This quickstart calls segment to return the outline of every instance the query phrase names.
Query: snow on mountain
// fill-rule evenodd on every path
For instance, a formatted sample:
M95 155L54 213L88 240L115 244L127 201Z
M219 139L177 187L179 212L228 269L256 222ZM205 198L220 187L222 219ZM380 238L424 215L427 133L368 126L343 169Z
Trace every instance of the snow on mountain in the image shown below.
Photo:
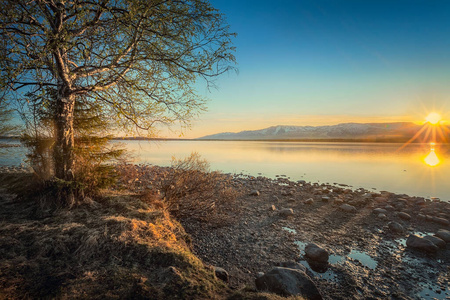
M397 122L395 123L345 123L336 125L324 126L289 126L279 125L259 130L247 131L243 131L235 133L229 132L214 134L203 137L200 139L221 139L228 140L232 139L241 140L254 140L277 139L325 139L380 138L386 139L391 138L410 138L422 127L413 123L405 122Z

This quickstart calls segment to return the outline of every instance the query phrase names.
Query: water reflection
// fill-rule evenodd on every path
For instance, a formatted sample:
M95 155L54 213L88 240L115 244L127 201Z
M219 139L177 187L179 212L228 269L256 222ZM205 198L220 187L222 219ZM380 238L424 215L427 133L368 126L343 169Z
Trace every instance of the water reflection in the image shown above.
M241 173L255 175L262 173L261 175L274 178L278 175L283 174L295 181L304 179L308 182L341 183L356 187L363 187L367 189L385 190L396 193L427 197L438 197L445 201L449 201L450 189L448 182L450 175L450 168L444 166L445 162L450 160L450 144L436 143L433 147L434 151L430 151L430 144L410 144L404 147L399 151L400 144L370 143L316 143L280 142L212 141L172 141L156 143L133 141L124 141L125 146L136 156L135 163L148 163L165 166L170 165L172 156L179 158L186 157L194 151L199 153L210 162L212 170L220 170L226 173ZM19 165L25 157L26 150L21 147L10 148L10 155L0 153L0 165ZM431 164L438 158L439 163L432 168ZM430 159L425 158L431 154Z
M426 164L432 167L437 166L440 162L440 161L435 152L435 143L431 143L431 147L430 152L425 158L424 160Z

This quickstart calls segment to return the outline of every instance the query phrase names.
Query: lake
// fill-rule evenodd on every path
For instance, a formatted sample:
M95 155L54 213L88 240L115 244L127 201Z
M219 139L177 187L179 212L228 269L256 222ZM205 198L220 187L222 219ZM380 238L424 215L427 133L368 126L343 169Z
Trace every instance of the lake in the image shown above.
M137 163L150 163L158 165L170 165L171 157L184 158L192 152L198 152L201 156L209 161L213 170L220 170L227 173L242 173L256 176L260 175L274 178L277 175L285 175L292 180L304 180L311 182L348 184L354 188L362 187L368 189L385 190L397 193L404 193L411 196L438 197L444 200L450 200L450 145L435 145L433 152L430 144L411 144L403 148L401 144L367 143L316 143L292 142L236 141L169 141L160 143L136 141L126 141L127 148L135 152ZM433 158L440 160L437 165L431 166L425 162L426 158L429 163L433 164Z
M403 148L401 144L373 143L328 143L245 141L163 141L159 142L137 141L125 141L126 148L132 152L135 158L135 163L147 163L164 166L170 165L172 156L183 158L193 152L197 152L210 163L212 170L220 170L226 173L241 173L257 176L265 176L274 178L278 175L284 175L293 180L304 180L310 182L337 184L345 184L355 188L363 187L370 190L379 191L383 190L412 196L437 197L446 201L450 201L450 144L431 145L427 144L411 144ZM4 154L0 158L0 165L11 164L18 164L23 157L23 148L14 148L15 155L9 157Z

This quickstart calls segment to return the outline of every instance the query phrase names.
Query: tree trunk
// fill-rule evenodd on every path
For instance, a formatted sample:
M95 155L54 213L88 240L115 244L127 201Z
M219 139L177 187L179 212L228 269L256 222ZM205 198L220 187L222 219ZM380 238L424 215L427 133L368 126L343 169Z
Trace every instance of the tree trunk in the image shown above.
M74 162L74 132L73 127L74 113L75 95L68 93L64 87L59 88L56 103L56 117L55 121L56 129L56 138L54 151L55 169L55 174L57 178L68 181L73 180Z

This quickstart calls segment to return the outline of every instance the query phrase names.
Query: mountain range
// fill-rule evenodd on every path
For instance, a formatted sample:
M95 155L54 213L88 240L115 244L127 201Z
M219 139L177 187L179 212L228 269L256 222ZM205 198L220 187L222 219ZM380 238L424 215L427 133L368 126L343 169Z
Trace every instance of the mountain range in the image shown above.
M403 141L412 138L422 127L428 125L418 125L411 122L395 122L393 123L345 123L336 125L324 126L289 126L279 125L259 130L243 131L235 133L231 132L226 132L205 136L199 139L226 140L298 140L309 139L313 140L317 139L321 140L340 139L355 139L379 141L390 140L394 141L396 140Z

